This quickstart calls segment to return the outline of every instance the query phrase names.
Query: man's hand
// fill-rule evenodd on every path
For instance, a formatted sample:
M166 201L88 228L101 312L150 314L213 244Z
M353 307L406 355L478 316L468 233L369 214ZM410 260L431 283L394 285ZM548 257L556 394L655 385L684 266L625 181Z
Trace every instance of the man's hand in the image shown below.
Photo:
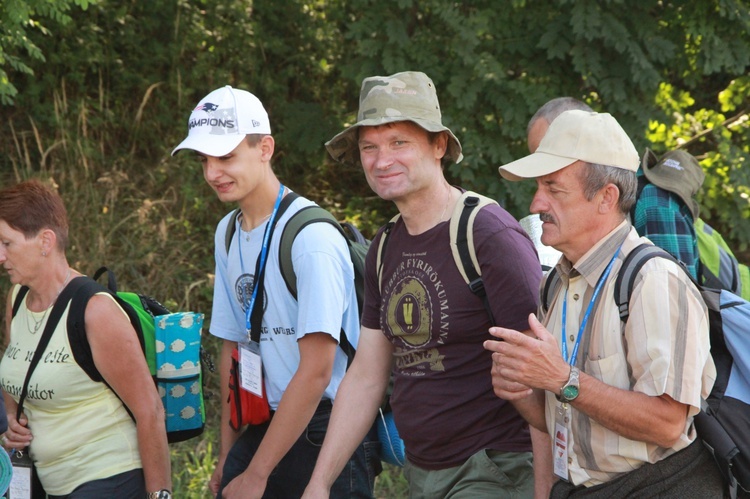
M303 494L302 499L329 499L330 491L324 486L318 485L311 480L305 490Z
M490 328L489 333L503 341L486 340L483 347L492 352L493 364L491 372L494 392L498 397L513 401L530 396L534 388L556 392L567 381L570 367L562 357L556 340L537 319L534 314L529 314L530 335L518 331L497 327Z
M234 478L224 489L222 493L222 499L261 499L267 486L267 480L262 480L257 477L253 477L246 471Z
M208 484L208 488L215 498L218 494L223 474L223 460L219 460L219 463L217 464Z

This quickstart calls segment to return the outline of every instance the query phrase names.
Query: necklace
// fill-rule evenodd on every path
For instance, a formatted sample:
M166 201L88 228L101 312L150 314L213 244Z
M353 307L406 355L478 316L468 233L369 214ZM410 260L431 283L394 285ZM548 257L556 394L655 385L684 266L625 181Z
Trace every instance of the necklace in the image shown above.
M451 203L452 197L452 189L449 185L448 190L448 198L441 214L437 221L438 224L442 221L448 208Z
M55 297L46 309L39 321L36 320L33 315L30 314L32 321L34 322L33 331L31 326L27 322L28 331L32 334L36 334L39 330L46 319L48 315L51 308L65 287L69 280L71 275L71 268L69 267L66 277L61 287L57 293Z
M258 223L248 231L244 231L245 233L245 240L249 242L251 237L250 233L255 229L261 225L271 217L271 213L269 213L261 219L260 219Z

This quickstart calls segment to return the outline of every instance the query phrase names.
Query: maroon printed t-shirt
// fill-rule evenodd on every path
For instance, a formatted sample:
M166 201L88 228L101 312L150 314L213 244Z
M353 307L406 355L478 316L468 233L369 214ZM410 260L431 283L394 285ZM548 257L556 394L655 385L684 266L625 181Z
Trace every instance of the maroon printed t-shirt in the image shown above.
M469 290L454 262L449 245L449 222L444 222L417 236L410 236L400 218L391 231L383 257L382 296L379 289L376 268L377 249L382 232L376 237L367 256L365 300L362 321L363 326L382 330L394 347L394 388L391 401L397 427L405 443L408 459L417 466L427 469L442 469L458 465L482 449L518 452L531 450L528 426L511 404L495 396L491 382L491 353L483 349L483 341L492 338L487 331L491 325L482 300ZM498 205L490 205L478 212L474 226L474 241L485 287L497 325L522 331L528 330L528 315L536 311L541 270L538 257L532 243L516 220Z

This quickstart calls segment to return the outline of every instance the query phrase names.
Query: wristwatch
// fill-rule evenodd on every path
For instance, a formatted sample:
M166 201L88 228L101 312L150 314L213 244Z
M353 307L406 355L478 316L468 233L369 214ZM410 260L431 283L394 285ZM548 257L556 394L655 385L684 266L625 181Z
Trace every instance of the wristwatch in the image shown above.
M571 366L570 374L568 380L565 385L563 385L560 391L560 395L556 398L564 403L570 403L578 397L579 393L579 376L580 372L578 368L574 366Z
M155 492L151 492L147 494L146 499L172 499L172 492L166 489L161 490Z

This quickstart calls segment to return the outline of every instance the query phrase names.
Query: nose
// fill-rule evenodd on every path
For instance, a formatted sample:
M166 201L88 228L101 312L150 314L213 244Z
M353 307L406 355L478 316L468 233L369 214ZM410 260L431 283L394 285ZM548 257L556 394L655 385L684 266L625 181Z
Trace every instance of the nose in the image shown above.
M394 154L387 149L389 148L379 148L375 156L373 163L373 168L380 170L386 170L394 164Z
M529 210L532 213L536 214L548 211L549 206L542 191L538 188L533 197Z
M203 158L203 164L204 176L206 180L210 182L216 179L220 174L220 170L217 163L214 159L210 158Z

